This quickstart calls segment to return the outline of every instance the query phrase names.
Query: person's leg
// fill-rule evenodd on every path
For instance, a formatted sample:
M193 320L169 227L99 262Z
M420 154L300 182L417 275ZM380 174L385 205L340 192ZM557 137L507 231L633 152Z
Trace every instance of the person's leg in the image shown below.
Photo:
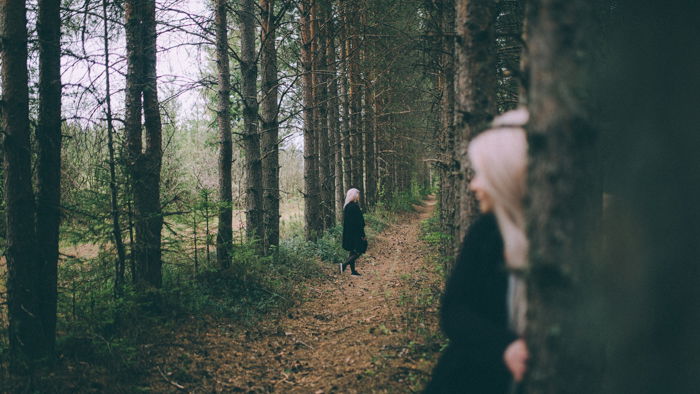
M348 265L351 267L351 272L354 273L358 273L355 269L355 261L359 256L360 255L354 252L350 252L350 254L347 260L342 266L342 270L343 272Z
M361 275L360 274L356 269L355 266L356 260L359 258L360 254L354 252L352 255L351 260L349 264L351 269L351 274L357 276Z

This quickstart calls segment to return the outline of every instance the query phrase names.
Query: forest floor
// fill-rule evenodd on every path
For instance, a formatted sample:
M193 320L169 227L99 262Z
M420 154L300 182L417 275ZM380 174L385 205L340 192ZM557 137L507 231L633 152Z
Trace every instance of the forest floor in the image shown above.
M414 212L402 214L397 221L375 237L367 253L358 260L357 268L363 275L359 277L350 276L349 269L341 275L337 266L325 266L325 279L308 284L305 299L290 309L279 319L264 319L252 327L242 328L234 321L223 319L193 319L180 326L167 345L154 350L145 349L152 361L144 389L154 392L241 392L328 393L419 392L428 378L444 341L439 334L437 311L442 278L426 244L420 240L420 222L432 215L435 199L429 199Z

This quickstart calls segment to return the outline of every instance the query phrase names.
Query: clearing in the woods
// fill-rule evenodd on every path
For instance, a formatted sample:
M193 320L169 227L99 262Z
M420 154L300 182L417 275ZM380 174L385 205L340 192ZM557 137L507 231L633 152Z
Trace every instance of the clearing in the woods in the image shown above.
M235 322L222 320L188 323L180 327L174 342L154 355L149 390L160 392L179 390L186 392L233 392L328 393L411 392L420 391L429 375L441 347L437 317L439 293L442 281L440 272L420 236L420 222L431 215L436 201L429 199L414 212L402 214L397 221L374 238L368 251L357 263L362 277L352 277L348 270L341 275L336 267L327 266L325 279L310 284L305 301L287 311L282 319L259 322L254 328L240 329Z

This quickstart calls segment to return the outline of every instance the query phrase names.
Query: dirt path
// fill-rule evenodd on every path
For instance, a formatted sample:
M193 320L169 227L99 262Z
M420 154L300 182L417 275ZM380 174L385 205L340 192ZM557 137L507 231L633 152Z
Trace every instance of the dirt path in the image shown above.
M374 239L366 255L357 262L361 277L352 277L347 270L343 275L328 268L330 279L311 285L307 301L288 311L285 318L272 322L263 322L258 327L242 332L225 323L207 327L201 332L184 333L178 346L154 366L159 376L150 388L155 391L172 391L177 387L184 391L204 392L355 393L380 392L409 392L419 390L428 376L439 348L435 298L440 281L439 276L425 259L426 247L419 239L419 222L432 214L435 201L429 200L414 213L406 214Z

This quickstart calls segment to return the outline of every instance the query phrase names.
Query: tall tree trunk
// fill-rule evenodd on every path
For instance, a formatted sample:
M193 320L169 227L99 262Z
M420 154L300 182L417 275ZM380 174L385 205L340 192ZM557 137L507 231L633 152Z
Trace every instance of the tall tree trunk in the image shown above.
M313 64L311 14L311 0L302 0L299 5L300 11L301 62L303 69L302 85L304 124L304 212L305 234L307 240L314 240L320 235L322 223L320 219L320 192L316 138L317 140L313 112L314 99L313 94Z
M459 237L460 219L459 215L460 193L465 189L460 189L459 164L456 158L455 129L455 0L443 0L439 6L442 51L440 59L442 87L440 128L441 160L443 165L441 173L441 205L443 227L452 240L446 251L448 255L455 255L462 241ZM448 260L446 272L450 273L452 261Z
M365 166L365 187L366 205L369 209L374 206L376 201L376 191L377 183L376 176L374 171L375 167L374 126L374 95L369 76L364 82L365 90L365 104L364 129L365 133L364 138Z
M7 292L10 349L14 368L25 367L25 361L39 358L45 354L44 332L42 324L37 286L39 281L36 276L39 268L36 243L34 192L32 186L30 131L29 127L26 8L24 0L9 0L2 3L0 33L3 41L2 52L2 91L3 95L0 127L3 133L5 204L7 226L6 230Z
M241 82L241 89L243 97L244 141L246 160L246 230L249 240L255 240L260 243L260 248L264 239L263 216L262 171L260 149L260 140L258 132L257 73L257 68L255 52L255 33L256 25L255 10L256 6L254 0L241 0L239 15L241 31L241 43L240 64L242 77Z
M60 207L61 153L61 109L60 30L61 26L60 13L60 0L39 0L39 18L37 26L39 42L39 117L36 131L37 143L39 150L37 172L37 205L36 228L40 269L38 293L41 305L40 311L47 355L53 355L55 347L57 300L57 270L59 247Z
M350 116L351 118L350 107L349 78L349 58L347 49L348 47L348 27L347 23L343 23L341 27L340 48L341 61L342 67L340 73L340 92L342 108L341 141L343 169L343 202L345 194L352 187L352 158L350 146ZM347 4L343 3L341 6L343 20L347 21Z
M328 113L327 62L327 27L330 10L328 0L316 0L314 6L315 11L314 24L316 33L313 38L316 43L315 57L317 66L314 75L316 83L315 107L318 111L318 121L319 167L319 178L321 189L321 206L322 224L325 229L330 228L332 221L334 204L332 191L333 177L331 170L331 161L329 140Z
M361 106L362 100L360 92L360 85L359 56L358 47L359 41L358 37L359 31L357 18L360 16L356 4L352 3L348 8L345 21L348 29L348 36L346 40L347 71L348 75L348 98L350 110L350 120L349 136L351 171L351 187L363 189L363 170L362 131L362 125Z
M121 297L123 293L123 287L125 280L126 252L122 236L119 211L117 178L116 173L116 163L114 143L114 134L113 117L111 101L111 90L110 65L107 9L108 5L107 0L103 0L102 4L103 18L103 43L105 58L105 63L106 117L107 127L110 180L110 206L112 221L112 233L114 240L117 253L117 258L115 266L115 274L114 289L116 297Z
M591 53L587 40L587 24L592 18L593 6L587 1L546 0L532 2L528 15L529 80L528 99L531 116L528 128L529 154L528 183L529 193L527 212L530 247L530 273L527 280L528 313L527 340L532 359L527 386L527 393L585 393L600 392L600 377L594 373L600 361L589 356L596 350L583 339L589 324L577 319L590 290L584 283L593 255L593 234L597 233L601 204L601 191L596 144L597 133L590 123L590 115L582 98L587 59Z
M143 20L144 32L144 76L143 97L144 127L146 134L146 144L144 154L147 173L144 192L146 196L145 203L147 223L146 236L143 241L147 248L148 264L148 282L155 286L160 287L162 282L161 259L161 233L163 221L160 202L160 178L162 162L162 127L160 113L160 107L157 94L157 47L156 42L157 38L155 14L156 10L155 0L147 0L144 5L144 16Z
M330 110L328 114L329 120L329 127L333 136L333 143L331 156L334 161L334 168L335 216L336 222L342 222L344 198L343 146L339 105L339 96L338 81L341 77L338 73L337 67L336 48L336 32L334 22L331 18L328 22L327 53L327 59L329 67L329 94L330 98L329 102ZM330 13L332 15L332 9Z
M216 240L217 260L218 266L225 269L231 266L232 242L232 149L231 114L231 80L229 63L227 10L228 0L217 0L215 6L216 48L218 83L218 99L217 118L220 144L218 161L219 181L218 227Z
M456 241L460 242L464 236L466 229L478 213L477 203L472 193L467 190L473 174L468 162L466 150L469 141L479 133L487 128L496 111L496 72L495 27L496 14L495 3L489 0L457 0L456 5L456 67L456 77L455 86L457 94L455 98L455 145L458 150L457 157L460 167L461 180L459 187L459 208L460 218Z
M362 42L359 49L358 54L359 65L363 72L360 73L360 80L362 95L361 107L363 136L362 137L364 192L365 207L369 208L373 207L375 202L376 186L376 180L374 172L374 141L373 122L374 118L373 109L373 83L371 75L373 74L372 65L369 58L371 51L370 42L367 36L368 22L368 5L366 4L360 15Z
M157 94L155 2L151 0L143 2L127 0L125 4L127 47L127 78L125 127L127 135L127 166L130 173L131 187L134 198L135 234L135 248L136 282L142 285L160 287L162 283L161 258L161 232L163 220L160 205L160 173L162 160L161 139L161 122ZM142 109L144 114L145 150L142 144L141 113Z
M263 161L262 161L264 200L264 218L265 240L264 245L266 250L271 246L279 246L279 211L279 154L278 135L279 131L278 116L278 90L276 34L277 22L274 11L274 0L260 0L261 16L261 84L263 93L261 114Z

